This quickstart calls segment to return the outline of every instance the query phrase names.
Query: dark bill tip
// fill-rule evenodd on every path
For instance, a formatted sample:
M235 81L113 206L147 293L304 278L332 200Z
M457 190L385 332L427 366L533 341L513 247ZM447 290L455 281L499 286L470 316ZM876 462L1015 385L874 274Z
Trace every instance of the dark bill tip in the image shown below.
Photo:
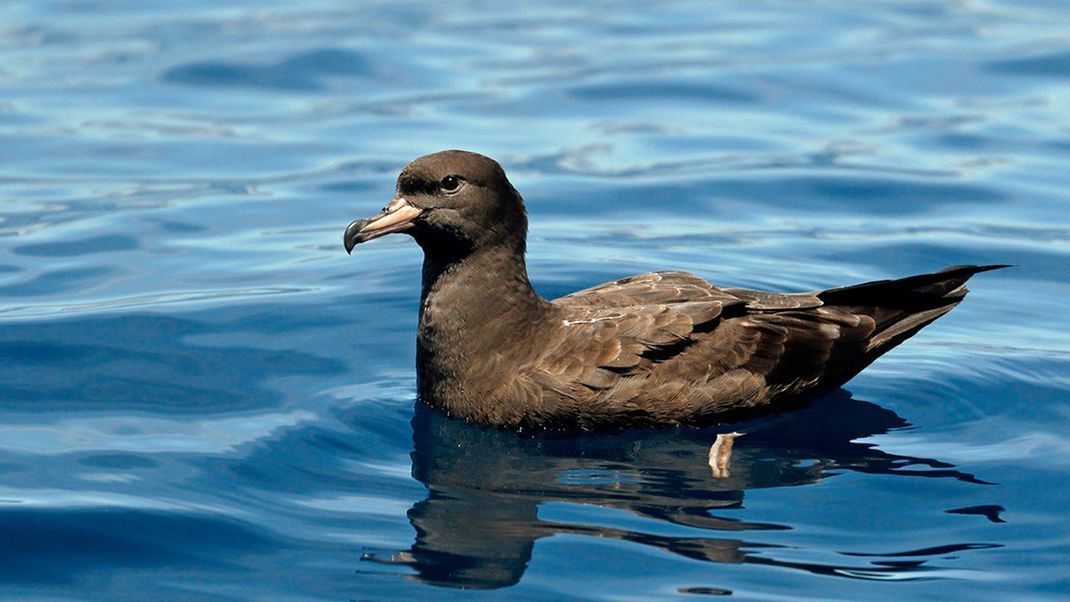
M361 231L366 224L371 220L367 219L359 219L352 222L346 229L343 238L344 246L347 254L351 254L353 248L362 241Z

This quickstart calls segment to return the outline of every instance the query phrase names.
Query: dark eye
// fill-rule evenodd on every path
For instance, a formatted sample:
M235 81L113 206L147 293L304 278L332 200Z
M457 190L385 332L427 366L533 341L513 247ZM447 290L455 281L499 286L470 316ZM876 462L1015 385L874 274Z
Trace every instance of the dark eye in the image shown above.
M451 192L455 191L459 188L461 184L461 180L456 176L451 175L443 178L440 184L442 190L447 192Z

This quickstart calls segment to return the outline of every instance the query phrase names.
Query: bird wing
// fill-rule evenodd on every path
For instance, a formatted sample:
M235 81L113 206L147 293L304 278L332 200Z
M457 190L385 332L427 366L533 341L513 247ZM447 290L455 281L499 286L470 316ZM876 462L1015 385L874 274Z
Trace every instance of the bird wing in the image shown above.
M545 403L528 419L547 425L586 427L603 423L651 424L700 423L730 411L746 411L792 395L840 386L875 359L954 307L967 293L963 284L973 273L1003 266L960 266L937 273L809 293L786 294L720 288L685 272L659 272L627 278L581 291L554 301L560 321L552 340L524 373L532 395Z
M555 300L555 304L571 307L623 307L641 305L647 303L666 303L708 301L719 301L723 304L734 305L742 303L750 310L761 311L814 308L824 304L816 293L781 293L740 289L721 289L709 282L688 272L678 271L663 271L636 275L581 290Z
M786 294L738 289L720 289L707 281L687 272L669 271L637 275L585 289L558 299L553 303L564 311L562 341L554 353L561 361L551 363L564 376L591 387L610 387L616 379L674 359L699 339L732 344L715 357L733 368L746 362L741 357L760 363L780 353L789 336L820 345L825 345L822 335L835 337L833 313L809 311L822 306L822 301L813 293ZM733 317L752 315L753 319L728 330L718 323L726 316Z
M622 377L641 372L651 364L665 360L692 343L701 332L708 332L727 308L744 308L744 301L719 289L707 281L685 272L656 272L629 277L580 291L555 300L553 304L562 310L558 344L550 347L550 354L539 359L547 380L581 384L592 389L611 388Z
M575 399L612 399L617 405L634 399L637 412L679 412L674 405L688 405L695 416L723 411L726 405L759 405L774 394L803 389L822 378L831 358L855 354L873 330L873 321L834 307L825 307L815 293L784 294L740 289L720 289L705 280L686 272L656 272L617 280L562 297L554 302L563 312L559 341L548 355L540 359L540 374L532 376L543 386Z
M703 301L717 301L734 304L740 302L739 298L718 288L711 283L688 272L676 271L664 271L636 275L598 285L569 294L554 301L556 305L569 308L590 307L600 308L638 306L650 303L660 304Z
M808 390L831 375L841 361L862 354L874 325L873 320L837 308L771 309L777 301L761 305L767 309L751 309L744 300L712 299L571 311L563 322L559 342L536 363L539 369L526 376L544 390L556 393L552 398L571 407L579 425L626 419L636 424L653 423L699 422L726 411L759 407L780 396ZM557 413L547 406L547 414Z

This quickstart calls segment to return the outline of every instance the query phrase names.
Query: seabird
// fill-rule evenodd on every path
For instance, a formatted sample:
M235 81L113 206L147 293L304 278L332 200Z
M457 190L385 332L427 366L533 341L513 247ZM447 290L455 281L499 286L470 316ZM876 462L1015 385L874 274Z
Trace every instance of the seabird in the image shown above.
M706 424L784 406L788 399L807 398L842 385L873 361L955 307L967 294L964 283L976 273L1008 266L953 266L938 272L813 292L789 294L718 287L688 272L666 271L632 276L576 292L551 301L541 297L530 284L525 263L527 219L523 201L496 160L471 152L450 149L416 159L399 174L395 197L376 216L349 224L343 238L347 253L361 243L398 231L412 236L424 251L417 345L417 370L419 399L458 418L504 428L567 429Z

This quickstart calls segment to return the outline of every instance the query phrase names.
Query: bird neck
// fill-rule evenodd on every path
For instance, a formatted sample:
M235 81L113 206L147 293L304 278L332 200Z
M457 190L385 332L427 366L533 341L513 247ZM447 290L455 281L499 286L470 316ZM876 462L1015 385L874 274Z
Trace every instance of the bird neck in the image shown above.
M473 396L484 394L474 383L482 382L488 358L508 356L518 350L530 331L549 314L551 305L532 288L527 275L522 242L519 246L502 244L474 250L470 253L452 255L425 251L419 327L417 341L417 358L420 394L428 402L449 407L451 400L459 395Z
M450 311L458 320L482 316L493 317L540 308L548 303L531 287L526 268L523 243L515 244L504 243L459 253L438 253L425 249L421 298L421 311L427 310L429 304Z

